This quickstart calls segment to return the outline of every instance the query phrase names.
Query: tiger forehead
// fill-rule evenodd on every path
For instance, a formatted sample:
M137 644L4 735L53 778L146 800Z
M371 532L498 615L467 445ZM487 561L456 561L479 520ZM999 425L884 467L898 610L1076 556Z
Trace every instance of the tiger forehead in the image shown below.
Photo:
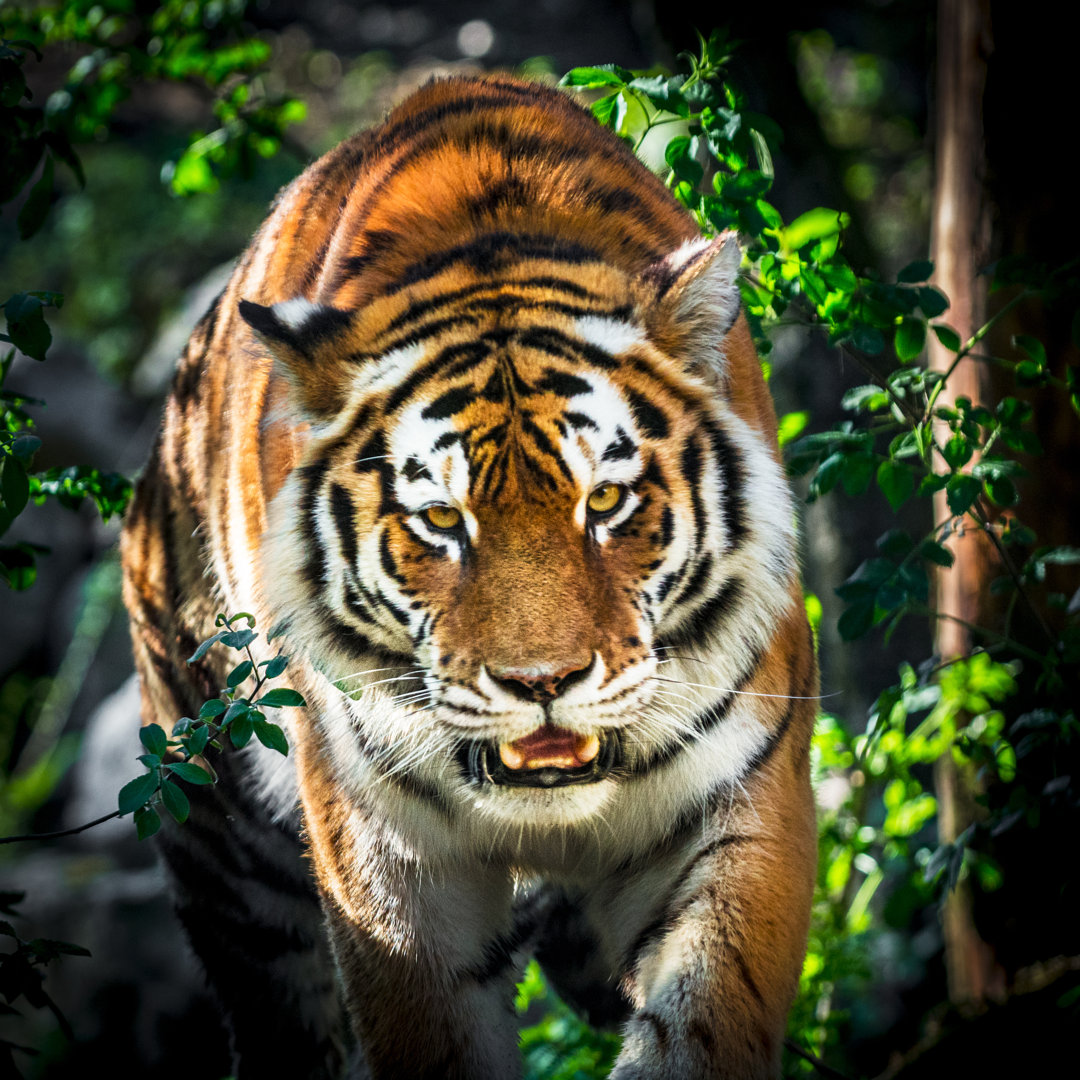
M634 413L646 397L620 384L620 361L551 324L511 328L502 326L442 343L436 354L417 361L413 372L426 372L425 383L395 420L389 454L405 485L406 501L449 497L465 505L523 496L544 501L578 496L595 482L631 482L640 470L641 433ZM599 353L592 364L583 354L591 349Z

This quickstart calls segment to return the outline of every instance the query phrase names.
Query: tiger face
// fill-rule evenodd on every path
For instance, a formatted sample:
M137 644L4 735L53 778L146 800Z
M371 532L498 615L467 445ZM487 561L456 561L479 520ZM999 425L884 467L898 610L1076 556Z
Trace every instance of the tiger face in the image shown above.
M304 460L272 505L265 574L273 605L359 717L346 727L376 741L390 772L423 774L443 789L478 790L504 814L536 813L537 793L596 784L600 789L541 799L561 821L595 812L621 777L673 751L688 738L686 711L658 674L666 653L691 640L739 586L740 574L775 567L776 584L757 587L757 605L787 604L790 526L770 498L765 522L749 511L746 488L752 473L766 478L786 505L780 469L723 398L723 338L737 309L738 244L730 239L688 245L641 282L602 264L575 278L548 265L517 262L503 272L441 277L350 314L297 299L268 308L244 303L241 312L291 380L293 401L311 426ZM702 354L687 355L676 331L692 323L707 304L712 322L691 341ZM380 724L369 720L376 701L387 707ZM773 536L769 550L755 550L767 528Z

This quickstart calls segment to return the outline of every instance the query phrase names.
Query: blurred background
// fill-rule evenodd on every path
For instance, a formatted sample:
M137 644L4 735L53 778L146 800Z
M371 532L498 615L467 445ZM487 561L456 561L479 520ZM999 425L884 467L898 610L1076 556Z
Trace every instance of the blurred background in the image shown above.
M930 250L938 5L924 0L727 6L635 0L539 0L515 6L493 0L369 3L358 0L240 0L195 6L205 26L228 18L268 50L255 89L267 99L294 98L306 106L305 117L233 175L209 182L186 152L192 132L216 131L215 92L186 79L138 83L108 121L86 129L78 148L87 184L57 172L59 199L33 241L18 240L18 199L0 215L0 298L31 288L64 293L64 307L48 317L55 338L44 365L18 356L10 377L21 392L48 402L34 412L42 445L34 468L83 464L135 476L150 449L174 363L192 326L221 286L278 188L344 136L380 120L391 106L433 75L503 69L553 81L575 65L613 62L632 69L675 68L680 50L697 48L694 32L725 24L739 43L729 73L752 107L780 125L772 200L787 221L813 206L841 207L852 219L844 241L850 263L888 278ZM41 1055L16 1060L27 1076L68 1076L99 1064L109 1075L224 1076L229 1071L225 1039L173 920L150 845L136 843L129 819L60 842L0 849L0 887L26 891L18 932L80 943L93 958L68 957L49 971L47 986L75 1030L66 1040L47 1010L28 1010L28 1023L11 1040L33 1044ZM50 501L21 518L19 537L49 546L32 589L0 593L0 834L61 829L112 811L117 790L138 768L129 642L118 590L117 521L103 522L88 504L75 513ZM987 193L991 225L988 261L1016 251L1051 262L1080 252L1075 216L1066 205L1068 135L1060 91L1073 61L1067 35L1055 31L1047 4L990 3L984 119ZM835 628L841 607L834 591L897 520L884 500L853 502L834 496L803 508L805 585L821 602L820 649L825 707L857 732L899 663L931 655L930 627L909 618L887 643L879 635L841 643ZM929 1012L947 997L938 909L912 906L875 937L872 978L841 999L843 1047L826 1055L850 1075L880 1075L927 1036ZM801 328L780 328L773 337L771 386L780 412L806 412L810 431L836 422L844 389L866 380ZM1076 535L1075 457L1024 492L1060 536ZM49 101L93 49L56 43L23 68L36 100ZM1027 313L1029 331L1067 348L1069 320ZM925 509L908 505L898 523L920 530ZM1064 423L1058 412L1037 415L1036 431ZM1015 935L1025 934L1023 903L1008 916ZM93 5L63 5L93 19Z

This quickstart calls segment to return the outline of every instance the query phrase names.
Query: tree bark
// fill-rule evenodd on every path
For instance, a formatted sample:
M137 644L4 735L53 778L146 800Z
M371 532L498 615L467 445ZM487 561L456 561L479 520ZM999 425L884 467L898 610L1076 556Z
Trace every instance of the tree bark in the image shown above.
M939 0L936 93L935 184L931 238L936 284L950 299L949 322L965 342L986 322L986 289L977 272L988 259L990 232L988 206L984 194L985 157L982 112L987 57L992 43L989 0ZM938 572L936 583L936 653L944 660L969 655L973 642L964 623L978 623L991 565L990 541L968 521L969 527L955 532L948 542L955 558L952 568ZM959 1005L977 1006L1004 993L1004 977L989 945L981 939L974 925L972 895L968 882L961 882L946 900L942 919L950 1001ZM974 820L974 777L957 767L948 753L936 763L935 776L940 842L952 842ZM959 362L938 402L945 407L963 396L976 403L988 398L989 387L982 364L968 358ZM931 339L930 368L945 372L956 356ZM935 495L935 520L939 523L952 517L943 490Z

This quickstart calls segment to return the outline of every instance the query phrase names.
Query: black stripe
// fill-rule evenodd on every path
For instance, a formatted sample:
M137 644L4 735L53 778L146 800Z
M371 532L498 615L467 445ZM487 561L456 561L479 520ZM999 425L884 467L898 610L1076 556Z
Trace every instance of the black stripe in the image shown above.
M590 383L579 377L564 371L548 368L535 386L536 390L550 392L566 398L592 393L592 387Z
M665 415L658 407L650 402L642 395L631 388L626 388L626 394L636 421L647 437L655 439L663 439L668 437L670 429Z
M521 430L531 435L542 452L553 458L567 482L571 484L575 483L573 475L568 467L556 450L545 432L532 420L530 415L523 412L521 418Z
M690 550L697 552L701 550L706 526L705 516L700 487L702 468L702 454L695 437L691 436L687 441L681 455L681 463L683 474L691 494L695 533Z
M745 584L740 578L732 578L725 582L718 592L684 619L678 627L663 635L663 645L690 645L701 641L706 634L715 633L720 625L737 607L743 600L745 593Z
M380 537L379 550L380 564L389 577L401 584L407 584L405 577L400 572L390 547L389 531L384 529Z
M754 678L766 657L766 650L758 649L754 654L748 667L736 681L735 686L717 702L697 714L692 723L696 737L689 740L681 737L655 748L642 758L632 764L628 770L629 775L640 776L667 765L683 752L696 750L696 743L721 723L737 699L738 695ZM756 764L752 762L745 771L749 772Z
M723 502L721 507L725 530L725 538L729 550L737 548L745 541L748 531L745 496L746 477L741 455L721 428L711 423L706 426L711 447L723 485Z
M587 429L598 430L598 426L594 420L585 414L578 412L569 412L564 414L567 422L576 430Z
M596 251L551 235L532 235L501 231L485 233L447 250L429 255L406 268L398 277L393 292L431 278L457 264L465 264L480 273L490 274L513 262L529 259L542 259L574 265L600 261L600 256Z
M616 439L602 452L601 459L605 461L625 460L633 457L636 453L638 447L630 440L623 428L619 425L616 429Z
M596 367L609 370L618 368L620 362L609 354L592 345L571 337L550 327L535 327L522 331L518 336L518 341L521 346L536 349L568 361L582 360Z
M323 459L303 467L299 470L303 487L300 503L299 523L307 551L307 557L304 564L303 575L312 588L321 589L324 584L325 554L315 524L315 506L321 486L329 467L329 461Z
M355 509L351 498L346 490L339 484L331 483L330 490L331 512L340 538L343 558L348 567L352 569L356 567L358 553L354 519Z
M697 598L705 586L713 567L714 558L710 552L706 552L689 580L683 588L675 602L675 607L690 600Z
M424 419L440 420L449 418L461 411L476 399L476 390L471 386L463 386L454 388L444 393L424 409L421 414Z
M665 506L662 512L661 518L659 540L659 546L665 548L669 546L673 538L675 521L674 517L674 513L670 506Z

